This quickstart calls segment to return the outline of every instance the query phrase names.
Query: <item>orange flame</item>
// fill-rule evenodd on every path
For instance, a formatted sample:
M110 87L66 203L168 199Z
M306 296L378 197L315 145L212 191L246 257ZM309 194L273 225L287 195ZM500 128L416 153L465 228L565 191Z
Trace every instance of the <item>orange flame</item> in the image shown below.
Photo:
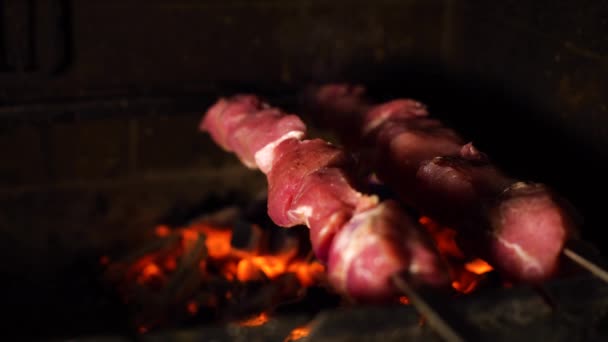
M261 313L248 319L241 321L237 323L239 326L248 327L252 327L259 326L263 325L269 321L269 317L267 313L263 312Z
M171 236L176 238L163 240L158 248L127 262L115 261L108 256L100 256L99 263L107 267L107 275L110 280L117 282L125 303L134 303L143 298L144 302L150 296L163 295L169 287L176 290L176 299L187 314L194 316L205 310L218 309L227 302L231 302L238 298L239 282L272 280L286 273L293 273L302 286L311 286L319 282L324 276L325 267L318 262L305 260L305 252L298 249L300 244L287 240L285 251L272 255L264 255L259 252L261 245L249 250L239 249L232 246L232 230L226 227L218 227L207 224L197 223L184 228L175 228L162 225L156 226L153 231L156 236L163 238ZM202 293L196 292L201 289L198 284L204 284L207 280L218 281L220 277L229 282L235 282L235 287L223 286L214 293L205 288ZM255 326L263 324L270 318L264 313L239 323L243 326ZM146 317L134 329L143 334L159 323ZM175 287L177 279L183 278L188 280L183 287ZM300 291L285 293L285 297L302 295ZM141 292L146 295L141 298L137 297Z
M425 227L429 231L433 237L436 243L438 248L442 254L447 256L459 258L465 258L462 252L455 242L455 239L457 232L453 229L446 227L441 226L437 223L433 221L429 218L425 216L421 216L419 219L419 223Z
M143 266L138 273L135 274L136 278L135 281L137 284L144 285L154 288L158 288L163 284L165 280L165 276L163 270L156 264L152 262L149 262Z
M158 225L155 230L155 234L160 237L165 237L169 235L170 235L170 228L164 225Z
M200 234L198 231L187 229L185 229L181 231L184 247L184 248L188 249L189 248L198 240Z
M288 261L284 258L280 256L255 256L250 259L252 263L256 266L267 276L272 279L277 277L279 275L285 273L286 269L286 265Z
M238 264L236 273L237 277L240 281L244 281L259 280L263 279L264 275L261 269L250 259L246 258L241 260Z
M465 294L471 293L477 286L479 281L475 280L471 280L468 282L463 282L456 280L452 282L452 287L460 292L464 293Z
M309 263L302 261L298 261L289 265L287 270L296 274L298 278L303 286L311 286L317 282L325 273L325 266L319 262L315 261Z
M493 267L481 259L477 259L467 262L466 258L456 243L456 239L457 232L453 229L442 226L427 217L423 216L419 218L419 223L425 227L431 234L441 254L447 259L452 277L452 287L459 292L466 294L475 290L478 286L482 275L493 270Z
M302 326L296 328L291 331L289 335L285 338L284 342L289 342L298 340L303 338L309 335L311 329L307 326Z
M195 315L198 311L199 310L199 306L197 302L192 300L193 301L188 302L186 309L191 315Z
M197 229L206 235L206 239L205 243L209 257L217 259L225 258L229 256L231 252L232 246L231 248L232 230L226 230L216 229L212 227L205 225L195 226L190 229Z
M493 270L493 267L483 260L481 259L474 259L473 261L466 263L464 267L469 271L478 275L481 275L485 273L489 272Z
M139 257L127 264L114 261L107 256L102 256L99 261L101 265L107 265L109 270L119 269L124 272L108 272L115 277L118 273L124 283L121 290L125 291L125 302L133 302L128 291L139 286L146 287L144 293L161 293L167 284L175 285L175 275L184 270L184 264L192 269L194 277L190 277L185 287L180 289L179 305L188 314L195 316L207 309L216 309L229 302L234 302L240 298L239 287L222 286L223 292L199 295L197 285L208 280L239 283L254 281L269 281L287 273L293 273L303 287L324 283L325 266L317 261L309 261L299 249L299 244L292 244L279 253L268 255L261 252L262 244L246 250L233 247L231 243L233 231L226 227L218 227L203 223L198 223L179 229L162 225L154 227L154 235L164 238L166 245ZM484 274L492 270L492 266L480 259L467 260L456 243L456 231L440 225L424 215L418 220L431 234L440 252L448 263L452 280L452 287L460 293L470 293L480 285ZM258 315L237 323L241 326L251 327L265 324L269 319L268 313L263 312ZM309 327L297 327L292 332L285 341L294 341L308 335ZM141 334L148 331L158 323L145 321L135 327ZM404 305L410 304L408 297L400 297L398 302Z
M150 263L144 268L142 272L142 276L149 278L155 276L157 276L161 274L161 270L160 269L156 264L152 263Z

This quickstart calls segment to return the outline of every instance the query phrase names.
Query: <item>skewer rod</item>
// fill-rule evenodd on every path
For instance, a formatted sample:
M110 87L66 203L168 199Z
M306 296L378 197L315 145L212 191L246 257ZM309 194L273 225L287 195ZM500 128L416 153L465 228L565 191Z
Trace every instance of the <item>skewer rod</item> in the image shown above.
M421 314L425 317L428 323L443 340L447 342L464 342L465 340L456 333L425 300L398 275L393 276L393 284L406 295L417 310Z
M579 254L568 248L563 248L563 254L578 265L585 269L591 273L605 282L608 283L608 272L592 262L583 257Z

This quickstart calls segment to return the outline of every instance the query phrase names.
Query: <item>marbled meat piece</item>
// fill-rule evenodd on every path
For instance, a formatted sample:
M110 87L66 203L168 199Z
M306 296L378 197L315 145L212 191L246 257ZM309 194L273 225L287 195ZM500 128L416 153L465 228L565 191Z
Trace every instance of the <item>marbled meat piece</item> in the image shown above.
M344 136L344 141L361 154L366 163L370 164L380 180L395 188L402 199L433 219L457 229L460 246L466 254L484 258L506 277L515 280L535 283L553 276L559 267L560 255L567 240L575 234L576 226L571 206L544 185L520 182L506 175L471 143L466 143L457 133L440 122L430 118L424 105L410 99L399 99L376 105L364 98L364 87L339 84L323 86L309 94L314 110L322 115L322 122ZM344 130L343 122L349 122L348 130Z
M269 186L268 197L268 211L271 218L278 226L289 227L302 224L310 227L311 241L315 252L320 261L327 262L328 275L334 286L345 294L359 300L376 301L394 297L397 293L391 282L391 277L395 272L406 273L421 284L436 286L446 286L449 282L447 270L430 238L422 228L395 204L380 203L377 197L360 192L354 173L355 161L341 149L320 139L304 140L305 126L297 116L285 114L252 96L238 96L231 99L220 99L207 113L200 128L208 132L217 143L225 149L234 152L249 167L258 167L266 174ZM377 274L374 278L366 276L365 272Z

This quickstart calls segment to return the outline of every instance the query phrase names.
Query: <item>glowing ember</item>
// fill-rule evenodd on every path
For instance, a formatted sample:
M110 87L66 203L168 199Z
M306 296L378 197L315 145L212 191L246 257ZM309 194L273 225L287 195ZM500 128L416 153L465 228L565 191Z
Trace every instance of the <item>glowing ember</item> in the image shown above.
M440 252L447 259L452 279L452 287L459 292L467 294L475 290L479 284L482 275L492 270L492 266L483 260L477 259L468 262L458 246L455 240L457 232L450 228L441 226L428 217L422 216L419 221L431 234Z
M169 271L173 271L176 269L177 265L176 259L174 258L168 258L163 264L164 268Z
M150 264L149 264L144 268L142 272L142 276L148 278L161 275L161 271L159 267L156 264L152 263Z
M288 261L280 257L268 256L255 256L257 257L252 257L251 262L258 267L271 279L275 278L279 275L285 273L286 269L286 265Z
M228 280L232 281L235 279L235 275L238 271L238 267L236 263L234 262L229 262L225 263L222 271L222 275Z
M231 252L231 246L230 242L232 237L232 231L226 230L215 229L211 227L203 225L204 226L194 227L191 229L199 229L206 234L206 244L208 255L212 258L218 259L228 257Z
M199 310L199 306L197 302L195 301L190 301L189 303L188 301L187 308L186 306L188 312L193 315L195 315L198 311Z
M100 261L100 264L105 266L109 264L110 262L110 258L107 256L105 255L101 257L99 263Z
M469 284L465 283L464 284L458 281L453 281L452 283L452 287L460 292L467 294L468 293L472 292L475 288L477 284L477 282L475 281L468 283Z
M222 268L224 277L229 280L250 281L263 279L265 277L270 279L274 279L283 274L288 272L295 273L304 286L312 286L320 276L325 271L324 266L317 262L306 262L296 259L297 249L293 248L283 253L276 255L258 255L257 253L240 250L232 247L230 242L232 237L232 231L228 229L216 228L204 224L202 225L197 225L184 229L181 233L185 241L195 241L199 234L204 234L206 238L205 242L208 256L215 259L241 259L237 261L226 261Z
M292 330L289 335L288 335L284 341L285 342L295 341L303 338L309 335L310 331L310 327L306 326L301 326L303 327L298 327Z
M166 237L171 234L170 228L164 225L158 225L155 230L155 234L160 237Z
M185 229L181 231L181 232L183 239L184 244L188 245L194 243L198 240L199 236L199 232L198 232L194 230Z
M180 307L189 316L205 317L210 314L217 314L251 300L254 305L262 305L256 311L268 310L278 302L299 298L303 293L301 288L319 284L325 275L324 265L307 257L309 250L300 250L301 244L292 237L285 241L283 251L269 255L261 236L256 241L257 245L242 249L231 246L232 230L227 227L218 227L203 223L198 223L182 228L159 225L154 228L154 235L160 238L141 250L140 254L130 255L122 260L103 256L99 262L106 267L106 278L115 284L125 302L136 309L134 330L143 333L162 326L173 318L162 311L170 312L174 307ZM273 281L277 281L276 292L266 296L260 304L255 292L251 293L252 289ZM268 321L268 314L264 313L239 323L243 326L258 326ZM281 278L288 273L295 276ZM165 307L160 309L154 306L159 304Z
M236 273L237 277L240 281L244 281L257 280L263 279L264 275L261 269L256 265L255 265L251 259L242 259L238 264Z
M197 223L182 228L159 225L154 228L154 235L160 237L152 245L142 249L139 254L129 256L122 261L105 255L99 259L99 263L107 268L106 277L114 283L123 296L123 300L139 310L133 326L135 332L144 333L161 326L173 317L166 313L175 308L181 308L182 313L188 316L206 317L210 314L221 316L224 311L242 305L262 305L247 312L263 312L236 324L247 327L264 325L269 319L268 311L279 303L300 298L305 292L301 290L307 287L326 283L324 265L310 257L311 250L301 250L300 236L285 238L282 250L273 254L268 251L269 235L259 235L242 250L231 245L233 230L229 227L213 226L207 223ZM467 260L455 243L456 231L438 224L427 217L421 217L419 221L431 234L449 266L453 288L460 293L470 293L478 287L487 272L493 268L481 259ZM300 327L293 330L285 341L294 341L308 335L309 327ZM256 297L259 287L271 282L276 285L276 293L269 294L267 289L263 290L264 297ZM410 300L405 296L397 298L400 304L409 305ZM166 307L154 307L159 304ZM243 313L234 317L242 317Z
M438 248L442 254L446 256L460 258L464 258L463 253L457 245L455 239L457 232L450 228L441 226L427 217L423 216L419 218L419 223L425 227L429 231L433 237L436 243Z
M287 271L295 273L303 286L311 286L316 283L325 273L325 266L320 263L316 261L309 263L302 261L297 261L289 265Z
M481 275L488 272L493 270L493 267L488 264L488 263L481 259L474 259L474 260L465 264L465 268L469 271L478 275Z
M259 326L263 325L269 321L269 317L268 314L263 312L258 315L253 317L237 323L239 326L248 327L252 327Z

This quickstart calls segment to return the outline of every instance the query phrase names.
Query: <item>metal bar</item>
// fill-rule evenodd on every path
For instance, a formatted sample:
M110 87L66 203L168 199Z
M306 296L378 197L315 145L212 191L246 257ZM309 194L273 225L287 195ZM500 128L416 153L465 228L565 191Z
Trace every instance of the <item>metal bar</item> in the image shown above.
M591 273L595 276L607 283L608 283L608 272L594 263L588 260L579 254L575 252L569 248L563 248L563 254L578 265Z

